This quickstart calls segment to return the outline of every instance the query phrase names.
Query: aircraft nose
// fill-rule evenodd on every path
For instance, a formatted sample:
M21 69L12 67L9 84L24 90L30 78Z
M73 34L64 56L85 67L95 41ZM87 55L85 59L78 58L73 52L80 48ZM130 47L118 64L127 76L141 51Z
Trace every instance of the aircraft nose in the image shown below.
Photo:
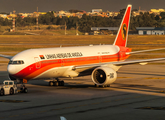
M8 65L7 70L10 75L12 75L16 74L16 70L15 66L11 65Z

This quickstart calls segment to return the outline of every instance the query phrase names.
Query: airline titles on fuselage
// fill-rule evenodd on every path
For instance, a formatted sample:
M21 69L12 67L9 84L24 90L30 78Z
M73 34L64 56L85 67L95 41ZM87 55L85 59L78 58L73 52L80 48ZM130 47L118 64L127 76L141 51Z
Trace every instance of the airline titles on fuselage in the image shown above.
M83 56L84 55L80 52L76 52L72 53L65 53L51 54L47 54L45 55L46 59L53 59L66 58L79 57Z

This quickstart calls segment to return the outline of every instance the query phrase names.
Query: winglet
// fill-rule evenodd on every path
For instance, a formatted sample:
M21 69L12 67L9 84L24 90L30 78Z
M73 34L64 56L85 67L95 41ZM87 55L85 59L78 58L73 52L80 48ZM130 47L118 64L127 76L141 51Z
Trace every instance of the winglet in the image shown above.
M113 45L122 46L126 47L127 43L128 36L129 26L131 13L132 5L128 5L124 16L119 29L118 32L117 36L116 37L115 41Z

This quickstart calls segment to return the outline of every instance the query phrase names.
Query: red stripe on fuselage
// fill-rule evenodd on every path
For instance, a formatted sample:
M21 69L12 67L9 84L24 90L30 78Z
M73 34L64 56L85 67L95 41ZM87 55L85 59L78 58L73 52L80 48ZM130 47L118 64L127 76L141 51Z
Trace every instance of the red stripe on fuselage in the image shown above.
M56 67L71 66L75 66L91 64L99 63L114 62L124 60L129 57L129 56L124 53L129 51L129 49L124 47L120 47L120 51L121 50L119 53L112 55L104 55L98 56L82 57L72 58L58 59L48 60L44 60L40 61L40 65L39 69L37 63L34 63L21 70L21 71L14 75L13 76L20 79L28 79L26 80L32 79L36 77L46 71Z

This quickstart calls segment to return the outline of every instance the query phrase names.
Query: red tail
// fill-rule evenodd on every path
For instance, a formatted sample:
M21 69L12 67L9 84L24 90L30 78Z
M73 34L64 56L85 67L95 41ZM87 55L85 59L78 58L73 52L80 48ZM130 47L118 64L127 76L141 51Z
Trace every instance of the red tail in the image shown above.
M119 29L118 32L118 33L115 40L114 45L121 46L122 46L126 47L127 43L128 33L129 29L129 25L130 21L131 11L132 5L128 5L124 16Z

